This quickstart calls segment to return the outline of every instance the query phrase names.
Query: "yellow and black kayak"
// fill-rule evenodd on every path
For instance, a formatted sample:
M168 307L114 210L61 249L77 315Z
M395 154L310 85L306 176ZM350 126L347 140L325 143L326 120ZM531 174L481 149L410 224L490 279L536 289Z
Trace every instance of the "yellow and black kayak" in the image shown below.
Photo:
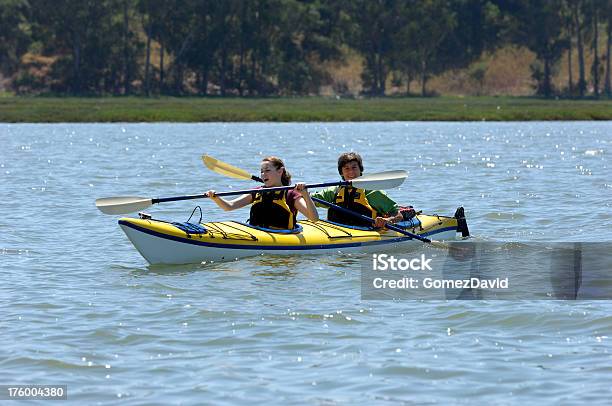
M178 264L225 261L264 254L286 255L303 254L326 254L342 252L353 253L362 253L392 250L410 245L422 244L422 242L394 231L347 226L321 220L313 222L307 220L299 221L297 230L274 230L255 227L245 223L230 221L202 223L189 223L169 222L148 218L121 218L118 223L129 239L144 258L151 264ZM411 219L397 224L411 233L437 240L453 240L461 230L461 218L443 216L419 214Z

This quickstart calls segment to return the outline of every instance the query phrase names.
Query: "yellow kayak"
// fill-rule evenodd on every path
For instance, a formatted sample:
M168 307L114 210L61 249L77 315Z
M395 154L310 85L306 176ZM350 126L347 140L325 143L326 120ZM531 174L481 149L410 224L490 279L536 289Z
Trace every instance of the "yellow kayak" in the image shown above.
M306 220L298 222L299 228L295 231L262 229L244 223L233 221L213 222L197 224L189 223L169 222L147 218L121 218L118 223L129 239L144 258L151 264L179 264L234 260L240 258L265 254L285 255L304 254L326 254L342 252L363 253L402 248L423 243L394 231L369 229L342 225L321 220L314 222ZM456 217L420 214L410 220L397 224L411 233L437 240L454 240L461 230Z

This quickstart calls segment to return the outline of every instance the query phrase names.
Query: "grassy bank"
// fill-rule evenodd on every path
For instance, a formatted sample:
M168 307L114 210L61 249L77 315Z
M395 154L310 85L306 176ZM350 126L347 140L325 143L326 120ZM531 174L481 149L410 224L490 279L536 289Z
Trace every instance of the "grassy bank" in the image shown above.
M289 98L173 98L169 97L153 98L121 97L87 98L13 97L0 97L0 122L159 122L268 121L425 121L482 121L553 120L612 120L612 100L550 100L522 97L460 97L404 98L341 99L317 97Z

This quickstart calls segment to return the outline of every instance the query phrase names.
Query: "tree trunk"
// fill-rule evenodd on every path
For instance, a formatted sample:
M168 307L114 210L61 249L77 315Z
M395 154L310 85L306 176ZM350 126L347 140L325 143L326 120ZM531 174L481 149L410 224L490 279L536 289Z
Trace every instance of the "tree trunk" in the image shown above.
M573 49L572 45L573 39L573 26L572 22L569 22L567 28L570 34L568 44L569 49L568 50L568 92L570 97L573 96L573 78L572 59L572 55Z
M176 60L175 59L174 68L175 75L174 76L174 91L175 95L181 95L183 92L183 65L179 62L178 64Z
M220 93L223 98L226 94L226 77L227 65L226 44L224 43L222 44L221 55L221 59L220 84Z
M164 49L163 42L160 47L160 70L159 89L160 93L164 93L165 84L164 83L165 76L164 75Z
M410 96L410 87L412 79L412 76L410 71L406 72L406 82L407 80L406 87L406 96Z
M227 26L229 17L228 14L227 3L221 1L222 7L222 11L223 15L220 23L221 25L221 31L220 36L222 40L220 45L221 49L221 55L220 78L219 76L220 84L220 92L222 97L225 97L226 93L226 87L227 65L227 48L228 48L226 39L228 28Z
M203 70L201 79L202 81L202 87L201 92L202 90L202 94L205 98L208 94L207 91L208 83L209 69L207 68Z
M244 91L243 87L244 75L244 51L243 44L241 44L240 56L239 69L239 73L238 88L239 94L242 98Z
M107 80L107 86L105 86L105 91L108 92L112 92L113 95L119 95L121 90L120 87L120 80L118 77L116 69L111 69L111 70L109 82Z
M425 60L423 59L421 62L421 96L424 97L426 96L426 86L427 76L426 67L427 65Z
M608 98L612 98L611 70L611 62L610 60L612 56L611 52L612 38L611 40L612 28L612 15L609 14L607 24L607 36L606 59L606 65L605 92Z
M544 95L547 99L551 96L552 90L551 92L550 67L550 61L549 57L545 57L544 60L544 80L543 89Z
M255 94L256 90L256 51L254 48L251 52L251 67L250 78L248 86L249 90L249 95L252 96Z
M145 94L148 98L150 94L150 61L151 47L151 43L150 26L147 26L146 33L147 38L146 47L145 71Z
M376 95L378 83L377 73L376 66L376 55L373 51L367 61L367 68L371 75L370 82L370 87L369 92L371 96Z
M573 94L573 82L572 61L572 51L571 40L570 43L568 53L568 92L571 97Z
M573 7L574 23L577 35L578 60L579 66L579 76L578 87L580 96L583 97L586 91L585 68L584 55L584 51L582 29L580 22L579 11L579 4L576 2Z
M379 53L378 58L378 66L377 66L379 82L378 88L378 92L379 96L384 96L385 94L386 82L386 76L383 61L383 55Z
M130 77L128 57L129 57L128 50L128 28L129 30L128 21L128 1L124 0L123 3L123 54L123 62L124 84L124 94L128 94L131 93L131 88L130 84L131 80Z
M376 52L373 51L368 61L368 70L370 71L371 75L370 92L371 96L376 96L378 93L378 84L379 82L377 64L377 57Z
M174 78L174 90L175 94L182 94L184 89L184 66L181 60L183 54L188 47L194 35L192 30L183 41L179 50L174 56L174 61L170 65L168 69L168 74L173 74Z
M254 12L254 20L255 29L253 35L249 42L252 45L250 53L250 68L249 68L247 85L250 97L254 95L256 90L255 81L256 57L257 44L258 42L257 40L260 32L259 23L258 12Z
M238 88L239 94L242 98L244 91L243 87L244 77L244 71L245 49L245 34L246 14L246 8L245 3L243 0L241 3L241 22L240 45L240 50L239 71Z
M82 89L81 88L81 76L80 61L81 51L80 36L78 32L74 32L73 35L74 39L73 42L73 67L74 71L75 79L74 83L72 87L75 94L80 94Z
M593 80L594 94L597 99L599 96L599 66L598 43L598 10L597 5L593 4L594 12L593 31L594 29L593 45L594 59L592 68Z
M377 84L376 82L377 87L376 91L378 96L384 96L385 81L384 77L383 68L383 50L384 32L384 28L379 31L379 37L377 53L377 59L375 59L376 64L375 68L377 73Z

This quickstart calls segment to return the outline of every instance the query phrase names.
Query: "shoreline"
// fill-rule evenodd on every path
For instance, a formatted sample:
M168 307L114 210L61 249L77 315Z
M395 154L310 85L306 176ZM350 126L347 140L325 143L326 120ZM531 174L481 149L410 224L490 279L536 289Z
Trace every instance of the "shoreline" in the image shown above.
M470 121L590 121L612 120L612 99L545 99L530 97L497 97L493 96L471 97L448 96L427 98L407 97L365 98L361 99L321 97L244 98L194 97L34 97L6 96L0 98L0 123L58 123L135 122L378 122L401 121L439 121L443 122Z

